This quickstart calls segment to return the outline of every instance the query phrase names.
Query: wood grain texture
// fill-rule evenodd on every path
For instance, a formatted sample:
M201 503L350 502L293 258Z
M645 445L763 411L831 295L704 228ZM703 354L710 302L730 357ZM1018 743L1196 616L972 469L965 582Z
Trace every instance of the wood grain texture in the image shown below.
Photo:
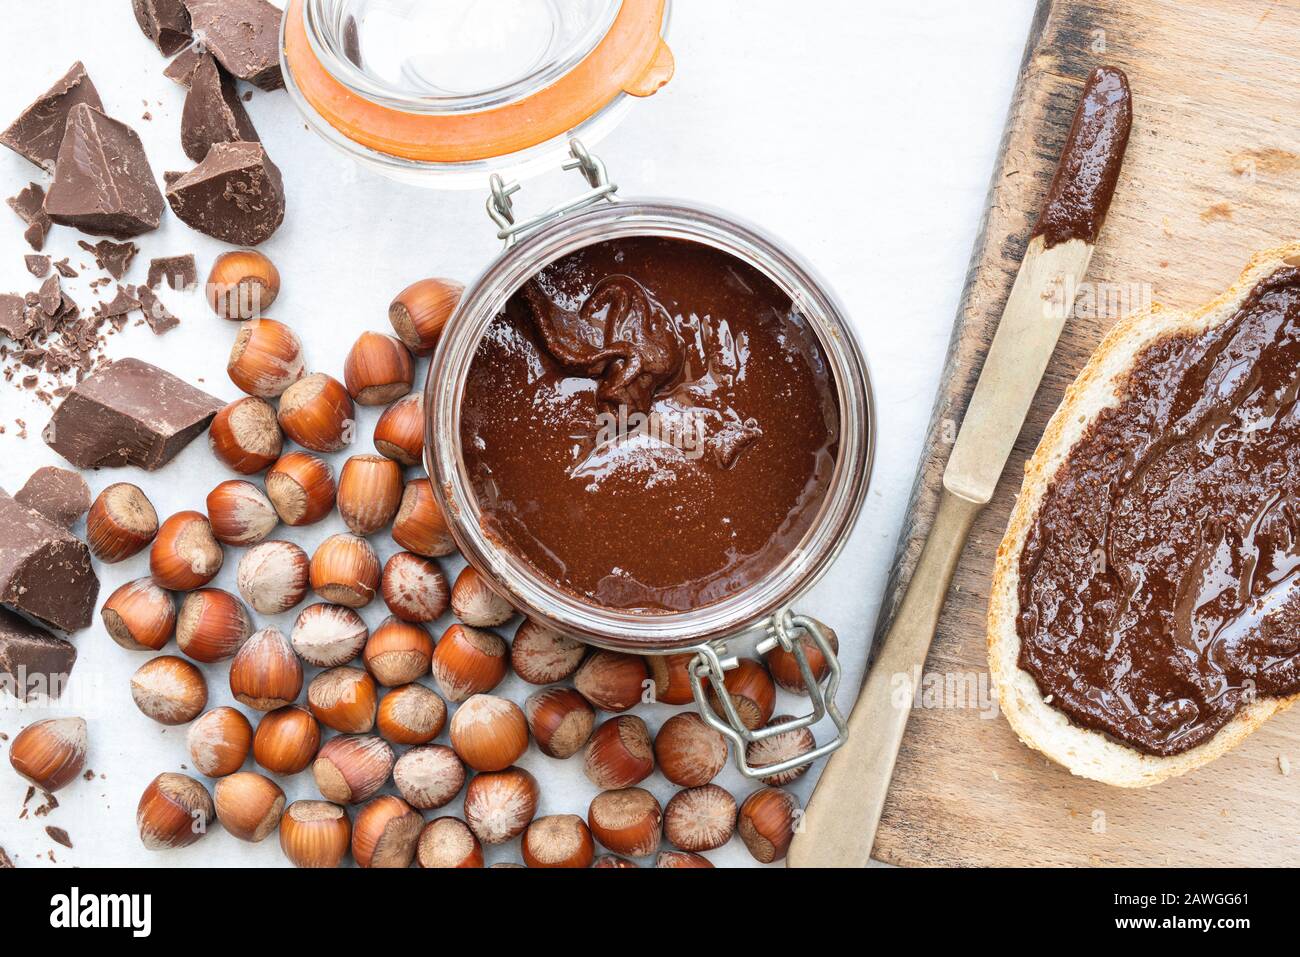
M878 635L885 631L934 515L944 464L1044 195L1084 80L1094 66L1108 62L1127 71L1136 112L1125 167L1089 273L1090 281L1127 292L1132 309L1147 289L1152 300L1176 307L1195 306L1226 289L1254 251L1295 239L1300 228L1300 82L1300 2L1225 3L1220 0L1042 0L1034 20L990 193L988 212L974 252ZM995 708L987 682L985 619L993 560L1023 474L1023 466L1067 386L1109 327L1128 307L1093 316L1085 303L1066 328L992 502L976 522L955 578L926 667L930 694L912 714L874 850L878 860L905 865L1163 865L1300 864L1300 709L1279 717L1228 756L1183 778L1143 791L1125 791L1077 779L1020 743Z

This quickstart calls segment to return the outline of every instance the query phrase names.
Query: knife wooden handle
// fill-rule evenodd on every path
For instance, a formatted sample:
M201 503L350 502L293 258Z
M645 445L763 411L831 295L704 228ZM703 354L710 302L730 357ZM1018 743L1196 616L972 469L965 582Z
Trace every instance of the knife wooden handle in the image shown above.
M923 667L956 565L973 522L982 506L944 491L929 535L897 614L884 639L849 719L849 736L845 745L830 758L808 804L788 852L787 867L859 867L867 865L914 695L918 670Z

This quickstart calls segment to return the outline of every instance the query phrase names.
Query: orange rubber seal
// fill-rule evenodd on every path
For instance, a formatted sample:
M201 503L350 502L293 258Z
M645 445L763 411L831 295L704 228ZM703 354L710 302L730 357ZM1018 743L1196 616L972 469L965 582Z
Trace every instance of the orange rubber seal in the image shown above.
M621 93L647 97L668 82L675 68L671 51L661 38L664 0L624 0L608 32L594 50L558 81L523 99L495 109L469 113L437 115L410 113L385 107L347 89L326 71L313 51L305 31L301 0L291 0L286 13L285 60L303 97L328 124L348 138L375 151L420 162L453 163L487 159L512 154L563 135L603 109Z

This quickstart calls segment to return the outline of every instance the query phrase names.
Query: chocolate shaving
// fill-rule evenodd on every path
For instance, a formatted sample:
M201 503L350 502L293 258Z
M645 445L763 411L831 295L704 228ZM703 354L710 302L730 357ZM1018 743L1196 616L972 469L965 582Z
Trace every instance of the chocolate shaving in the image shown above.
M45 239L52 225L51 221L44 209L46 195L44 190L39 184L31 183L15 196L8 199L8 204L28 226L24 233L24 237L34 251L38 252L43 248Z
M58 274L53 274L41 284L39 295L39 301L42 309L47 316L55 316L59 311L62 304L62 294L60 284L60 278Z
M67 831L61 828L48 825L45 829L46 834L55 842L67 848L72 849L73 845Z
M25 298L11 294L0 294L0 331L15 340L21 340L27 337L31 331L34 324L29 312Z
M0 869L14 869L15 866L2 847L0 847Z
M67 257L53 263L54 268L63 278L76 278L79 274L77 270L71 266Z
M23 111L10 127L0 134L0 142L22 155L34 164L48 169L55 164L65 133L66 121L76 106L83 105L102 111L103 104L82 63L78 61L49 89Z
M78 245L94 256L97 266L107 272L115 279L121 279L128 269L139 249L134 242L117 243L110 240L102 240L94 244L79 239Z
M95 314L102 318L113 318L126 316L131 312L141 308L142 304L135 292L133 287L124 287L119 284L116 288L116 294L112 300L98 303L94 310Z
M174 328L180 324L180 320L168 311L164 304L158 298L153 289L147 286L141 286L136 290L147 322L154 334L160 335Z
M27 254L24 259L27 270L36 278L43 278L49 273L51 266L51 258L45 255Z
M158 289L160 282L165 281L172 289L182 291L190 289L197 284L197 269L193 253L175 256L154 258L150 263L146 283L149 288Z

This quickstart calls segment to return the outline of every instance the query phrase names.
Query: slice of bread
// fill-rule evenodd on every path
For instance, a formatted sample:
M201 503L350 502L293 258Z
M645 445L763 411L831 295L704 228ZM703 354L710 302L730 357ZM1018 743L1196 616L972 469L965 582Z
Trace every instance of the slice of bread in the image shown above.
M1254 287L1280 267L1300 265L1299 242L1257 254L1236 282L1223 294L1195 311L1177 311L1156 306L1123 319L1110 331L1068 390L1025 469L1024 483L997 554L988 618L988 651L991 677L998 690L1000 707L1021 740L1078 775L1120 787L1145 787L1192 770L1229 751L1274 714L1290 707L1300 694L1284 698L1262 698L1249 704L1206 742L1180 754L1162 757L1142 753L1104 734L1077 726L1063 713L1045 702L1033 676L1019 667L1020 640L1016 628L1021 551L1048 486L1069 453L1101 410L1118 404L1129 372L1144 349L1159 338L1177 332L1202 332L1231 318Z

